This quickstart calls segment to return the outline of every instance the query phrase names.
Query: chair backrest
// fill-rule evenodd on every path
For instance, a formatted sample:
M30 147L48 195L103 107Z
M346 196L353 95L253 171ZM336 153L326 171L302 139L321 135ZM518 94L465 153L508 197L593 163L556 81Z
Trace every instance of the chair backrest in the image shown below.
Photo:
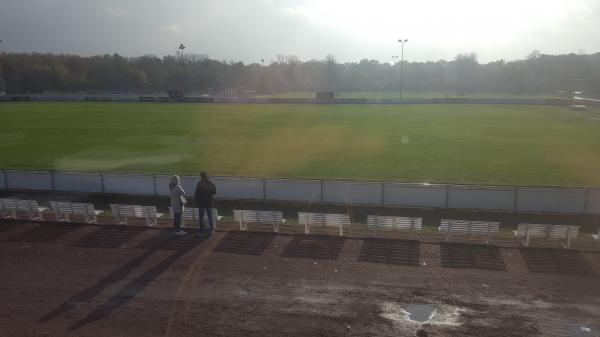
M299 220L299 224L304 225L314 226L329 227L350 227L351 225L350 219L348 215L344 214L315 213L299 212L298 215Z
M95 211L95 208L93 204L87 203L60 202L54 201L50 201L51 208L56 212L63 213L81 214L88 215L93 215Z
M15 211L23 210L24 211L38 211L39 207L37 201L33 200L8 199L0 199L2 204L2 208L6 210Z
M269 211L247 210L234 210L234 220L237 222L248 223L263 224L278 225L283 223L283 215L281 211Z
M367 220L367 228L375 230L386 230L415 231L422 229L422 218L418 217L404 217L388 216L368 215Z
M467 220L445 219L441 219L440 232L449 232L453 234L484 235L497 233L499 230L499 222L481 221Z
M157 210L155 206L130 205L116 204L111 204L111 210L114 214L118 214L119 216L123 216L139 218L147 218L145 217L156 218L157 216Z
M0 199L0 209L14 211L18 210L17 209L17 199Z
M573 239L578 236L579 226L559 225L546 224L542 224L520 223L518 227L517 235L521 237L524 237L528 235L531 237L553 239L566 239L568 238Z
M187 220L195 220L199 219L199 208L187 207L185 207L183 214L183 218ZM217 221L219 216L218 214L218 210L215 208L211 208L212 210L212 216L214 221ZM206 213L204 213L204 220L207 220L208 217ZM171 207L169 207L169 210L171 214L173 213Z

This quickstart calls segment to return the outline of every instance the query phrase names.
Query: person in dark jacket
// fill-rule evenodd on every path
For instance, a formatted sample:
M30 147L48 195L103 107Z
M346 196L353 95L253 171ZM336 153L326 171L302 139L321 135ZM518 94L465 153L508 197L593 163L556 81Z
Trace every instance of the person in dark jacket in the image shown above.
M195 194L195 198L197 205L199 209L199 221L200 231L206 233L210 235L214 234L214 220L212 215L213 201L213 197L216 193L216 188L214 184L209 180L206 172L201 172L201 179L198 183L196 187ZM208 220L209 226L208 232L205 231L204 223L203 220L204 216L204 212L206 212Z

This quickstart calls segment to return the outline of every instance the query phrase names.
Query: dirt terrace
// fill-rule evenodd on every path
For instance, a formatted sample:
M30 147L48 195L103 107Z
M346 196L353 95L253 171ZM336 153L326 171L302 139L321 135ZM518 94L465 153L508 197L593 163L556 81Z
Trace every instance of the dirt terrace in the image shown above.
M281 235L255 232L219 232L209 240L192 234L182 237L169 236L169 230L137 227L107 226L21 221L0 221L0 336L7 336L380 336L598 336L600 329L600 254L558 249L520 249L489 246L378 239L357 239L328 236ZM421 323L410 320L404 309L411 304L432 304L436 311L429 321ZM593 333L587 333L580 328L588 327Z

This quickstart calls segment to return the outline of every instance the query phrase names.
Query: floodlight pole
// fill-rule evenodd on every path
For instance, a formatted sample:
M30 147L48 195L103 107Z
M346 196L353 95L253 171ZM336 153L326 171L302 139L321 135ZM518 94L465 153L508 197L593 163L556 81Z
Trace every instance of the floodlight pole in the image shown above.
M180 51L180 55L182 64L183 80L183 95L185 98L187 89L186 86L187 86L186 81L186 72L185 65L184 50L186 47L181 43L179 47L178 48Z
M403 55L404 43L408 42L408 39L399 39L398 42L400 42L402 47L401 48L401 55L400 74L400 99L402 99L403 83L403 67L404 57Z

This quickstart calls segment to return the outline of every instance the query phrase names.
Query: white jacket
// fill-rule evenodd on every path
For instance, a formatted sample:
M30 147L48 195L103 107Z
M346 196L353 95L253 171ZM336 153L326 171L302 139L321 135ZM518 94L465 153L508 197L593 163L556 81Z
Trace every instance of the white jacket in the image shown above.
M185 196L185 192L182 187L179 184L171 188L171 204L172 212L175 213L183 213L184 209L184 206L181 201L182 197Z

